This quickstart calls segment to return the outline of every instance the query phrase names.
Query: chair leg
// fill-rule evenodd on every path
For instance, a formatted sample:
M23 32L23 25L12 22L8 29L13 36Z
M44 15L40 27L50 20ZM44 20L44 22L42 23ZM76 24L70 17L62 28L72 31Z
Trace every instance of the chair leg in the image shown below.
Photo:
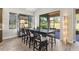
M24 37L22 35L22 42L24 42Z
M55 43L56 46L56 39L54 39Z
M51 37L51 48L53 48L53 39Z
M26 46L27 44L27 38L26 40Z
M37 43L35 40L33 46L33 50L34 52L37 44Z
M23 36L22 38L22 43L23 41Z
M25 45L25 40L26 40L24 36L24 43Z
M31 37L29 40L29 49L31 46Z
M33 51L35 51L35 42L34 40L33 47Z
M48 46L46 46L46 51L48 51Z
M41 51L41 44L40 42L39 51Z

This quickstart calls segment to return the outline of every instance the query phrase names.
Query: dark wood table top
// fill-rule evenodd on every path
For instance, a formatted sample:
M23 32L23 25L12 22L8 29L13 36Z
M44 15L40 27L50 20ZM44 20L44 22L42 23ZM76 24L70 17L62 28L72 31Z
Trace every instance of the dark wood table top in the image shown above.
M27 29L30 31L34 33L36 33L40 34L44 36L55 36L53 35L55 32L55 30L49 30L43 29L39 30L31 29Z

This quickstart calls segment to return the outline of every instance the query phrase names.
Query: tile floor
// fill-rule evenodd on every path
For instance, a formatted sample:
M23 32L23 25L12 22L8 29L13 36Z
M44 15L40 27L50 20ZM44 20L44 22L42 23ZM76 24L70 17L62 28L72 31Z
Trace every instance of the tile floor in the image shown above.
M0 51L33 51L33 50L32 46L31 48L29 48L27 43L27 47L22 41L21 38L14 38L12 39L8 39L4 40L1 44L0 42ZM72 46L67 46L63 44L60 40L56 40L56 46L54 46L51 50L50 46L50 42L48 46L48 51L79 51L79 42L74 43Z

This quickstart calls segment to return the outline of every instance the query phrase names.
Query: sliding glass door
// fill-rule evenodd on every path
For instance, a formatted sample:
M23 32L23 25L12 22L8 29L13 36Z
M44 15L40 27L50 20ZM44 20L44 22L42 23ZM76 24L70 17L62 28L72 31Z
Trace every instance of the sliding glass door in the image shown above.
M79 41L79 14L76 14L76 41Z
M60 11L57 11L49 13L41 15L40 14L40 19L39 24L40 26L39 25L40 29L52 30L56 29L55 32L56 39L60 39Z
M56 30L55 34L56 38L56 39L60 39L60 16L55 16L57 17L51 17L49 18L50 22L49 20L50 24L49 22L49 28L52 30L54 27Z

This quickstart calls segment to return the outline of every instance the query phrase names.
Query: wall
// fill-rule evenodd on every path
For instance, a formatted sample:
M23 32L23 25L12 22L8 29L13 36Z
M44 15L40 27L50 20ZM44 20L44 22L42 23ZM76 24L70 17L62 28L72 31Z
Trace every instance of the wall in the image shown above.
M69 38L67 39L69 43L74 43L72 42L76 40L75 29L75 20L76 22L75 13L75 9L73 8L62 8L61 11L60 15L61 14L60 16L62 17L64 16L68 16L68 33L69 33L67 37ZM63 40L63 34L62 36L63 26L61 24L61 40ZM63 25L63 19L64 21L63 17L61 22Z
M35 15L35 22L34 20L35 24L35 28L37 28L39 25L39 15L41 15L47 13L56 11L60 11L60 16L61 20L60 25L61 25L60 32L60 39L63 40L63 22L64 18L62 17L67 16L68 16L69 20L68 18L69 22L69 24L68 28L70 32L70 34L68 34L68 40L69 42L73 42L75 39L75 12L73 8L59 8L61 9L57 8L45 8L41 9L37 11L36 11L34 15Z
M10 38L18 36L17 35L17 31L18 27L15 28L17 29L9 29L9 12L16 13L18 14L16 15L20 14L33 15L33 13L24 9L20 8L3 8L3 39L7 39ZM18 17L17 19L17 24L18 22Z
M34 17L35 15L35 27L36 29L39 25L39 15L45 14L48 13L55 11L61 10L57 8L42 8L40 9L39 10L35 12Z
M73 8L60 8L62 9L56 8L44 8L37 10L34 14L34 18L32 19L36 19L32 21L33 23L32 24L32 28L35 28L33 27L37 28L38 25L39 27L39 15L51 12L60 10L61 22L60 26L61 25L60 35L61 41L63 39L62 35L63 36L62 34L63 28L62 29L63 25L62 27L63 21L62 23L63 19L64 21L63 16L68 16L69 18L70 23L68 27L70 32L68 39L69 38L68 40L71 41L75 40L75 22L74 24L75 20L75 13L73 12L75 12ZM20 13L28 15L33 15L33 13L26 10L17 8L18 9L14 8L4 8L3 11L3 39L11 38L17 36L17 30L18 26L16 29L9 29L9 12L11 12L19 14ZM17 21L18 23L18 18ZM71 35L70 36L70 34L71 34Z

